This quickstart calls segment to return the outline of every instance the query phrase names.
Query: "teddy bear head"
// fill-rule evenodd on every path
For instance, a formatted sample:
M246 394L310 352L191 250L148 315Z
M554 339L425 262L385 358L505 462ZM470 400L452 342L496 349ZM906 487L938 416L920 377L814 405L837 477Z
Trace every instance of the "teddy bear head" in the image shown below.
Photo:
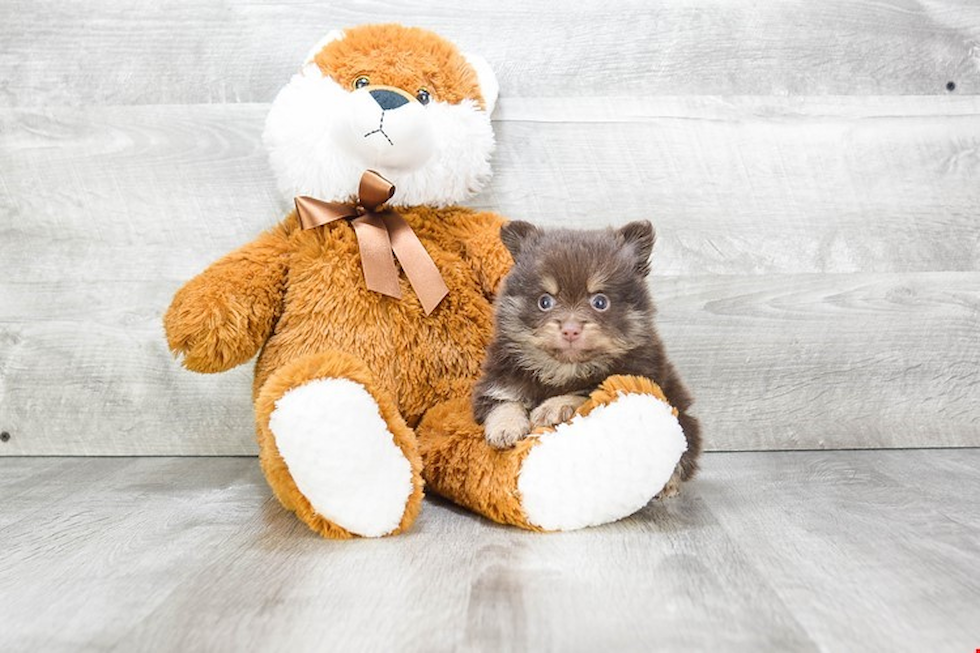
M461 52L452 43L431 31L394 24L366 25L330 33L310 51L302 68L278 94L268 116L263 137L280 190L287 199L306 194L326 201L346 201L355 196L361 175L367 169L374 169L397 186L393 204L444 206L462 202L478 192L491 175L490 158L495 144L490 118L497 94L497 81L483 58Z

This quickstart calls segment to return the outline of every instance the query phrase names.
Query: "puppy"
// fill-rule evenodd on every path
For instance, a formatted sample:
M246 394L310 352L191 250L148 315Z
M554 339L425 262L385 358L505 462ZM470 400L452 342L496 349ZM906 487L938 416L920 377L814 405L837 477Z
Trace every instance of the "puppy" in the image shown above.
M533 428L566 422L594 389L613 374L645 376L659 384L671 405L676 408L688 446L662 496L673 496L682 482L694 476L702 445L698 420L687 412L693 400L668 359L654 326L655 309L648 290L649 260L656 237L649 221L633 222L617 230L580 231L539 229L526 222L514 221L502 228L501 239L516 261L497 298L494 338L488 349L482 376L474 388L473 409L476 420L484 426L488 443L495 448L508 448L527 436Z

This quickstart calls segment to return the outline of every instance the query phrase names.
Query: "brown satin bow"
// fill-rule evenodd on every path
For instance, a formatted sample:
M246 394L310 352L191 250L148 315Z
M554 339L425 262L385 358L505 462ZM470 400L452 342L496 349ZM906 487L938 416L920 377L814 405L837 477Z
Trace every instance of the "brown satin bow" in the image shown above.
M449 292L438 269L411 227L402 216L391 210L377 210L394 195L396 186L373 170L367 170L362 175L356 204L328 202L305 196L295 197L296 210L303 229L312 229L340 219L353 218L351 222L358 242L364 276L368 289L398 299L402 297L393 255L397 257L420 301L426 314L430 314Z

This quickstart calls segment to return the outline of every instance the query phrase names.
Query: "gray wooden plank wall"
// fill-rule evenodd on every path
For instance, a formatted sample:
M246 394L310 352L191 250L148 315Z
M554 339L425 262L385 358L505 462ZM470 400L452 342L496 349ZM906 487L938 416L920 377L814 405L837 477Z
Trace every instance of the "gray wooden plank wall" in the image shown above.
M179 284L280 217L288 203L277 196L259 137L268 103L322 31L344 25L391 19L431 27L489 58L501 81L495 180L472 204L546 224L595 225L651 217L659 231L653 282L666 343L694 392L713 450L980 445L980 96L980 4L966 0L711 2L545 3L432 0L404 3L200 3L187 0L135 6L105 1L77 5L9 0L0 6L0 429L10 434L0 454L253 454L248 367L210 378L184 372L166 352L159 317Z

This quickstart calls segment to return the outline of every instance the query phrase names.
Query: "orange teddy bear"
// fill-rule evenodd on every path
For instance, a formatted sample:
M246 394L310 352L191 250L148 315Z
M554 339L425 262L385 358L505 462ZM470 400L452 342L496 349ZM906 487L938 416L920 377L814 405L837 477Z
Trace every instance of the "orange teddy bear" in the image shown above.
M611 377L572 421L501 452L490 448L470 416L468 399L491 335L494 294L513 261L499 239L502 217L457 206L488 181L494 140L490 118L498 88L487 64L429 31L390 24L363 26L332 33L314 48L302 69L278 95L269 114L264 137L281 192L297 201L297 210L249 244L221 258L178 291L164 319L168 342L190 370L211 373L231 369L258 354L253 391L262 469L278 500L318 533L331 538L389 535L408 529L421 507L423 480L435 491L494 520L536 530L569 529L616 520L639 509L664 486L686 445L675 416L654 384L644 379Z

